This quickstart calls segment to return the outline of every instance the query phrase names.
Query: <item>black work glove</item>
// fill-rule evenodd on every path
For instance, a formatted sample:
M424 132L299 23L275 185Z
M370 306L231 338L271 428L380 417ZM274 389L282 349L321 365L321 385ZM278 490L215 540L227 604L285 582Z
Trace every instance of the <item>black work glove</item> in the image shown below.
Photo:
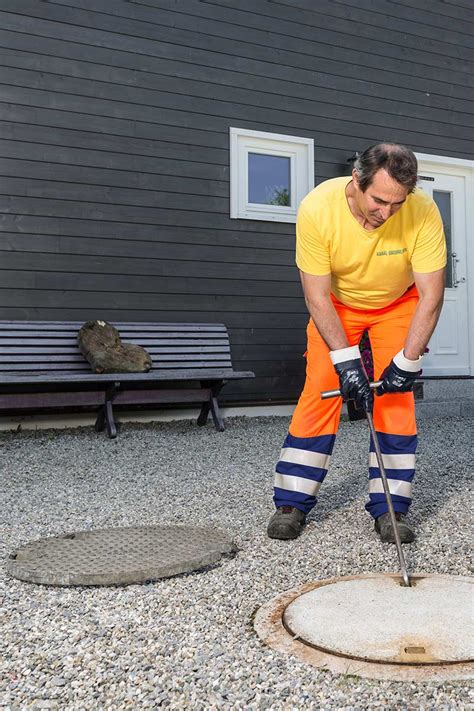
M340 349L337 351L331 351L331 358L335 369L339 377L341 395L345 401L350 400L354 400L357 408L362 409L366 412L371 412L373 408L373 401L374 397L360 356L360 352L357 346L344 349ZM340 361L340 359L345 357L347 352L348 359Z
M421 373L421 357L416 361L410 361L404 357L403 350L394 357L389 365L384 370L381 377L382 382L376 391L378 395L382 395L386 393L400 393L412 391L414 382Z

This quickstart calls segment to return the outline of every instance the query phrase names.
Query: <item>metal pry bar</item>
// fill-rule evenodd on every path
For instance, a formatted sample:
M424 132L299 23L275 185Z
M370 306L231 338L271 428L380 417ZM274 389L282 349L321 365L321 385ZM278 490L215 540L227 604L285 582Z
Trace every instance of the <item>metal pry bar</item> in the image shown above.
M321 392L321 399L327 399L339 396L341 396L341 393L339 389L333 389L335 390L330 390ZM371 381L370 386L371 389L375 389L381 385L382 381L381 380L379 381L372 382Z
M374 444L375 451L388 507L395 540L401 571L404 586L411 587L410 581L403 552L390 490L389 487L379 443L373 422L372 414L369 412L365 412ZM326 399L342 395L339 390L333 390L331 391L325 391L321 393L321 398ZM381 380L376 382L370 383L370 387L374 389L381 385Z

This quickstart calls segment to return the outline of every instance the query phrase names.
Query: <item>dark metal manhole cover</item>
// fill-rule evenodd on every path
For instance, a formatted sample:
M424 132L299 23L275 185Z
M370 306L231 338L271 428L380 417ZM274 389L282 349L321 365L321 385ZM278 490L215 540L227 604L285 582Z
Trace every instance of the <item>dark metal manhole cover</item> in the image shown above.
M224 533L216 529L166 525L158 526L115 528L82 531L39 540L26 545L11 554L7 562L7 570L10 575L23 581L60 586L71 585L120 585L144 582L190 572L216 563L223 555L234 553L235 548L230 538Z

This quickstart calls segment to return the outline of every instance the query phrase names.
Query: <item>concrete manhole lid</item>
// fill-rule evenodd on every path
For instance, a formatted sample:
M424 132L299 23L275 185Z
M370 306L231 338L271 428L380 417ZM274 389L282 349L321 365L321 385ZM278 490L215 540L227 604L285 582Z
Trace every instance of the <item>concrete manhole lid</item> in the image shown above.
M472 608L474 591L470 581L453 578L426 578L417 581L413 587L402 587L398 580L388 577L344 580L317 588L296 598L286 609L282 620L291 634L296 635L304 642L333 653L369 661L423 664L430 663L446 663L468 661L474 657L474 634Z
M236 552L231 540L224 532L214 529L194 527L158 525L102 529L83 531L43 539L27 544L11 554L7 562L7 572L14 577L24 581L53 585L120 585L145 582L193 571L216 563L224 555Z
M271 647L294 655L315 666L327 668L337 673L348 673L373 678L426 680L468 678L472 675L474 653L473 580L461 576L417 575L412 577L413 588L402 587L399 575L352 576L310 583L301 588L283 593L260 608L255 618L255 628L260 637Z

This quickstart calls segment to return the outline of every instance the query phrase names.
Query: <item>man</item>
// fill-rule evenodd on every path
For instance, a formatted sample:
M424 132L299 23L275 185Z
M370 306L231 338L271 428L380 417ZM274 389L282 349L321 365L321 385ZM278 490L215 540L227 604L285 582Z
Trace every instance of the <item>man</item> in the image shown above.
M353 399L358 407L373 412L374 423L383 456L401 540L410 543L414 538L414 532L405 518L411 502L411 486L415 471L416 429L412 384L420 372L424 351L437 323L443 303L446 248L441 218L433 200L417 187L417 161L411 150L398 144L386 143L371 146L356 160L351 176L325 181L308 194L302 202L298 213L296 259L309 312L306 382L293 416L276 469L274 499L277 509L267 526L270 538L291 539L300 535L308 513L316 503L316 495L326 475L338 428L342 398L321 400L320 392L339 387L344 399ZM375 528L382 541L394 542L394 536L372 441L369 456L369 500L365 507L375 520ZM383 379L375 398L362 364L358 343L364 330L368 331L373 352L375 379Z

